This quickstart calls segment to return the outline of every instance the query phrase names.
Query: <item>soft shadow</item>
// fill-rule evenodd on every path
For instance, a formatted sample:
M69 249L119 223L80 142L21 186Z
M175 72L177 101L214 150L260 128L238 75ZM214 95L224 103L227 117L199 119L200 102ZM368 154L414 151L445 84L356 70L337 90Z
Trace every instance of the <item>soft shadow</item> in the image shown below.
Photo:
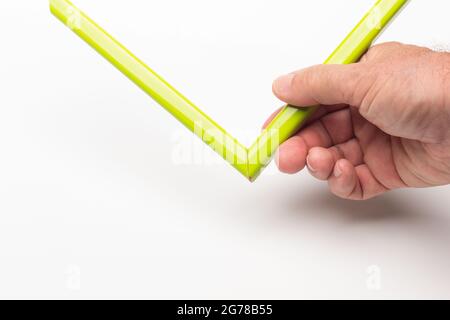
M438 261L444 259L446 263L450 263L450 214L445 203L436 204L436 198L429 198L419 190L406 190L396 191L372 200L358 202L343 200L334 196L325 188L311 188L302 197L288 196L280 211L286 214L284 218L300 227L307 223L317 228L326 226L332 229L345 226L346 233L355 230L364 230L368 238L383 236L386 239L391 239L393 244L399 243L400 239L417 243Z
M371 200L363 201L351 201L341 199L331 194L327 189L319 190L316 189L305 197L297 198L293 197L289 204L290 211L301 208L303 214L312 213L316 215L331 215L335 218L344 220L355 223L365 223L387 221L409 221L414 220L423 222L430 218L426 207L421 206L416 203L412 203L410 199L406 199L397 193L382 196Z

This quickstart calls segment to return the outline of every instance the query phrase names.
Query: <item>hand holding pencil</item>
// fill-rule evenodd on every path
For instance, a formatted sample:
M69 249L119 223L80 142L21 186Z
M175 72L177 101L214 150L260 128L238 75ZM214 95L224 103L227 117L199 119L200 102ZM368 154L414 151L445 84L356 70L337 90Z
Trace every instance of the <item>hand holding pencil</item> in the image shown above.
M315 105L300 109L287 105L283 108L251 146L247 148L240 143L223 128L132 53L68 0L49 0L51 12L79 36L172 115L181 123L200 138L244 176L251 181L255 180L269 163L280 144L297 132L317 109ZM406 4L408 0L378 0L375 4L326 60L324 64L348 64L357 62L374 41Z
M321 65L298 71L281 77L273 83L274 93L284 102L297 106L322 105L308 125L280 147L276 158L280 170L286 173L295 173L306 167L316 179L328 181L331 191L339 197L356 200L368 199L393 189L408 187L428 187L450 184L450 53L437 52L424 48L393 43L372 47L359 63L350 65Z

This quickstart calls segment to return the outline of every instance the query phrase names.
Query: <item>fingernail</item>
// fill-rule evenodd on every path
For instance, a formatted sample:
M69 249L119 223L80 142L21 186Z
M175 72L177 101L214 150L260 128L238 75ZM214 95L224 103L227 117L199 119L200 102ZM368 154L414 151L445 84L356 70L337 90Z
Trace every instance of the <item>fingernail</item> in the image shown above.
M335 169L334 167L334 171L333 173L336 178L338 178L342 175L342 171L339 164L336 164Z
M317 171L311 164L310 160L310 156L308 155L306 159L307 166L308 168L311 172L315 172Z
M288 74L282 76L275 80L274 85L275 92L282 95L290 92L291 90L293 80L295 76L294 74Z

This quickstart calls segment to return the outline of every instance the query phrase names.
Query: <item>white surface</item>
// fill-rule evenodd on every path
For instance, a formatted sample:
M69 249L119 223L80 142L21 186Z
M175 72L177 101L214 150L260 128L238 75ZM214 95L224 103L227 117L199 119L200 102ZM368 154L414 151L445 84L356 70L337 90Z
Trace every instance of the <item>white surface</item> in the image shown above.
M47 1L0 1L0 28L2 32L0 91L0 297L51 298L404 298L450 298L450 188L399 191L367 203L354 203L338 200L329 194L325 186L304 174L284 177L271 168L252 186L195 141L192 146L190 135L164 111L49 14ZM255 137L262 122L280 103L271 95L271 81L279 74L323 61L374 1L315 1L281 0L274 1L146 0L80 0L75 2L134 52L239 138L248 141ZM450 43L449 1L414 0L381 39L433 45ZM179 163L179 152L187 147L202 151L209 160L195 164Z

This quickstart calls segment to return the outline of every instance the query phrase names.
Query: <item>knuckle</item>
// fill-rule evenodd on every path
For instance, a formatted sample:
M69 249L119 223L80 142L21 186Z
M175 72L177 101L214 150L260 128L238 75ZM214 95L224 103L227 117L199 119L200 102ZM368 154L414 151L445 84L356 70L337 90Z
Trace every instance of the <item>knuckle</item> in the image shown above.
M383 43L375 45L370 49L373 50L379 51L386 50L397 49L403 46L405 46L401 43L396 41L391 41Z
M399 42L391 41L393 42L387 42L375 45L370 48L369 49L364 58L364 61L374 60L377 59L381 59L387 55L392 53L392 52L400 49L405 46L405 45Z

